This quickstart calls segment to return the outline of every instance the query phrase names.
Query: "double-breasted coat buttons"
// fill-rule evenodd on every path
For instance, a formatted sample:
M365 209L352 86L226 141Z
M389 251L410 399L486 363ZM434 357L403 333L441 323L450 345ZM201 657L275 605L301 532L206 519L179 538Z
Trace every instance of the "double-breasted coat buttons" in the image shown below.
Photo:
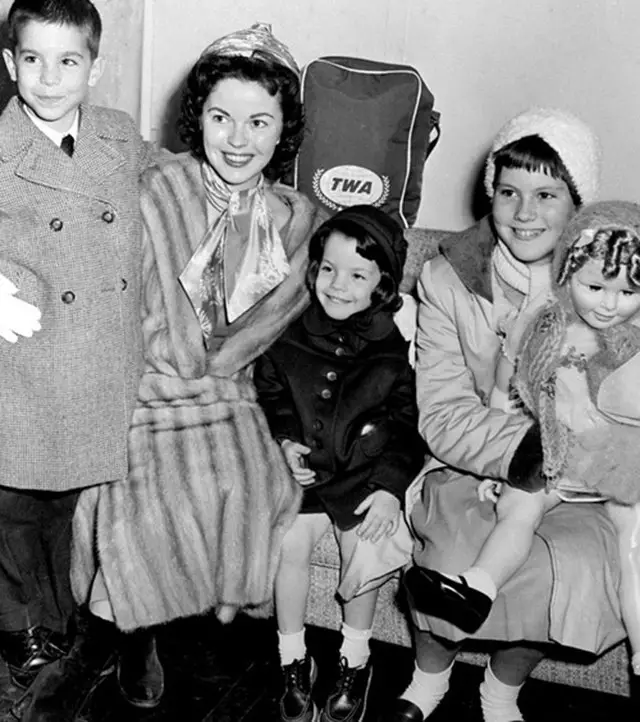
M75 301L76 297L75 293L72 291L65 291L61 296L61 300L66 304L71 304Z
M61 231L64 225L62 220L58 218L54 218L50 221L49 225L50 229L54 231L55 232Z

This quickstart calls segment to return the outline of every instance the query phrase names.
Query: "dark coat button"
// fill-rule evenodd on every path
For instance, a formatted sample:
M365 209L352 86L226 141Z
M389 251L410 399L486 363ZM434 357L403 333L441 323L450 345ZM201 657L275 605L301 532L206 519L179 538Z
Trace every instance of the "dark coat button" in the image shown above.
M312 425L314 430L317 431L321 431L323 428L323 422L319 419L314 420L314 421Z
M70 304L74 302L76 298L75 292L71 291L65 291L61 296L61 300L66 304Z
M320 394L323 399L329 399L332 397L332 393L330 389L323 389Z
M126 279L122 277L121 282L121 288L123 291L127 289L128 283Z
M330 371L326 373L326 379L331 382L333 382L337 380L337 373L334 371Z
M345 353L345 349L342 347L337 347L335 350L335 355L340 357L344 355Z
M49 225L51 230L58 232L58 231L62 230L63 226L64 225L62 220L58 218L55 218L51 220Z
M107 210L103 212L102 216L101 216L103 221L109 224L113 222L115 218L115 214L111 211Z

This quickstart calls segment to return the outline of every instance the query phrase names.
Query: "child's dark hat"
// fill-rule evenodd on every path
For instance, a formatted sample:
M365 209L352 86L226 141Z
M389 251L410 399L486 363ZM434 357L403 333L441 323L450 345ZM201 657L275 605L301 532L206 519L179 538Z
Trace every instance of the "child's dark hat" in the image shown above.
M383 210L371 205L356 205L344 209L335 214L328 222L332 225L344 222L351 222L362 228L379 246L384 252L388 259L392 275L397 283L401 282L407 251L407 243L404 237L403 227Z

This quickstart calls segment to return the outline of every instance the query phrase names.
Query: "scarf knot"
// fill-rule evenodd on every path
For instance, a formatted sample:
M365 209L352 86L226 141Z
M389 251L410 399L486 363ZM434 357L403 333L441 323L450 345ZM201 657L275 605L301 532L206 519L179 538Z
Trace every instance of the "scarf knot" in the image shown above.
M218 326L225 322L230 324L257 304L289 275L290 268L281 238L268 207L263 176L254 188L232 191L219 177L207 162L202 163L202 177L207 200L218 215L208 229L180 276L180 281L199 319L206 347ZM219 318L221 310L225 315L224 319Z

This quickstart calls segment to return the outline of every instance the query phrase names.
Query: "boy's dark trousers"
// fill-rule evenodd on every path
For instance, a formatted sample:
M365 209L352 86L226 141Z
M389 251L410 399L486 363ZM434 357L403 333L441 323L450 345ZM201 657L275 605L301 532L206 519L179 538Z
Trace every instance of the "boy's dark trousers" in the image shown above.
M0 486L0 652L17 683L26 685L39 668L64 652L67 625L75 608L70 586L70 560L72 521L79 493L78 489L62 493L21 490Z

